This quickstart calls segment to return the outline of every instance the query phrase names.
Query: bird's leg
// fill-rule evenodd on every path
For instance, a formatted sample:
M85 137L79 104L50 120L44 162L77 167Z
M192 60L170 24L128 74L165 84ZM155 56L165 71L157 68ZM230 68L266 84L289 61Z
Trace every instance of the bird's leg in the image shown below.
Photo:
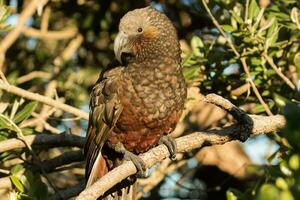
M163 144L166 145L170 154L170 159L172 160L176 160L177 146L176 141L170 136L164 136L160 138L159 143L159 144Z
M137 169L138 173L136 174L141 177L145 177L146 175L146 166L143 160L137 155L127 150L122 143L119 142L113 147L116 152L123 154L125 160L130 161L132 161Z

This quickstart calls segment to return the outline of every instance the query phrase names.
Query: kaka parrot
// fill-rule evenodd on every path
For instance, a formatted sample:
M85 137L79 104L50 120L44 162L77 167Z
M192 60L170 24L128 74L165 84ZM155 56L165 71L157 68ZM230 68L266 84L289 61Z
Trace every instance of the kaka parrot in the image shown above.
M114 50L116 58L120 64L110 68L101 73L100 77L93 88L91 93L89 121L87 135L84 150L86 161L86 175L87 187L124 161L125 160L132 160L139 172L145 170L145 166L142 160L138 156L138 154L145 152L159 143L164 143L168 148L172 157L176 152L176 144L172 138L167 135L174 130L184 108L184 104L186 97L186 84L182 73L180 56L181 52L176 30L167 16L151 7L139 8L125 14L120 21L119 27L119 31L114 43Z

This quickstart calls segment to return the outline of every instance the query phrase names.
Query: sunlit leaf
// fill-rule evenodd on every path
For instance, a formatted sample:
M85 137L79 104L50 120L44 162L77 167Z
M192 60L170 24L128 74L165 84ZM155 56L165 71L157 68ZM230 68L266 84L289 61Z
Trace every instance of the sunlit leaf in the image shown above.
M16 165L10 170L13 175L15 175L21 170L24 168L22 165L18 164L19 165Z
M257 17L260 11L259 7L256 1L257 0L251 0L249 7L249 19L253 20L253 19Z
M23 185L17 176L13 175L11 175L10 178L13 184L20 192L24 192L25 190L25 189Z
M37 105L37 102L31 102L26 105L25 106L22 110L17 113L13 120L15 123L19 123L24 120L25 120L30 116L31 116L32 113L35 109Z
M297 71L299 74L300 72L300 52L298 53L294 56L294 64L296 65Z
M0 130L3 129L10 129L11 127L11 125L9 121L5 118L0 115Z
M297 170L298 170L300 165L300 160L299 155L295 154L291 156L289 160L289 166L292 168L290 169Z
M204 55L201 51L201 50L204 46L203 42L202 42L201 38L197 37L198 36L193 36L191 40L191 47L194 55L199 57L203 57Z
M280 198L278 199L283 200L295 200L295 199L290 191L286 190L282 191L280 193Z
M239 24L243 24L244 22L242 18L233 11L229 11L233 17Z
M274 45L278 38L279 28L278 22L275 20L271 27L268 30L266 38L266 46L269 47Z
M236 196L235 195L233 192L229 191L228 192L227 190L226 195L227 200L236 200L239 198Z
M288 185L285 180L286 179L284 179L281 177L280 177L276 179L276 186L281 189L286 190L284 189L288 189Z
M221 26L224 30L226 32L232 32L236 29L232 26L230 25L221 25Z
M260 200L274 200L278 199L280 193L278 192L280 192L274 185L270 184L264 184L264 186L263 184L259 190L258 197L257 199Z
M300 10L296 7L294 7L291 11L291 19L294 23L299 24L300 22L299 23L300 19Z

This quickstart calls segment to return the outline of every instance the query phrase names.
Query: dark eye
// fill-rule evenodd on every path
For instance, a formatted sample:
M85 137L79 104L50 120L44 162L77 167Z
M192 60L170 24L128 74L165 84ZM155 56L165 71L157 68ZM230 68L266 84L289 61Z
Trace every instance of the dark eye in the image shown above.
M138 28L138 32L142 32L144 30L142 28Z

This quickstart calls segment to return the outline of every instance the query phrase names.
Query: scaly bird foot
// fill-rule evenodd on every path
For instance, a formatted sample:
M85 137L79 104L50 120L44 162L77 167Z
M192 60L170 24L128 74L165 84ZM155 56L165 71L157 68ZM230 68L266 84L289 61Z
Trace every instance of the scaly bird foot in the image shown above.
M176 160L177 146L176 141L170 136L164 136L160 138L159 143L159 144L163 144L166 145L170 154L170 159L172 160Z
M147 177L147 173L146 169L147 169L145 164L143 160L137 155L129 151L125 148L123 144L119 143L118 144L114 146L114 150L122 154L123 154L125 160L130 161L132 161L136 168L138 172L137 171L137 176L142 178L143 177Z
M124 159L128 161L132 161L137 169L138 173L137 171L137 176L140 178L144 178L148 176L147 174L148 174L146 170L147 169L145 164L143 160L137 155L135 155L135 154L131 152L126 150L124 154Z

